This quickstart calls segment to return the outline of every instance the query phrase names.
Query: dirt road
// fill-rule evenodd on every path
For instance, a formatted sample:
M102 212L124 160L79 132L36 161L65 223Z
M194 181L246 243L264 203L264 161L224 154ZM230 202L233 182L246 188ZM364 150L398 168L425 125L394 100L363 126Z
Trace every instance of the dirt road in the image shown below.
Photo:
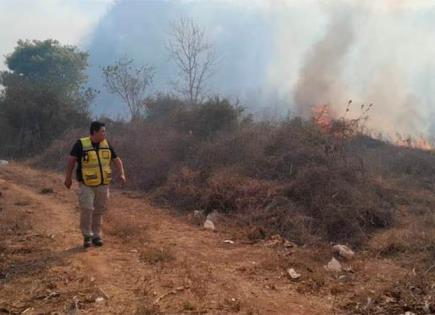
M62 177L56 174L46 174L18 164L11 164L0 169L0 314L234 314L332 314L332 302L326 298L315 297L298 293L295 284L284 275L280 266L274 262L278 255L274 250L261 245L233 244L223 243L232 235L222 232L212 233L188 223L165 210L153 208L146 198L137 193L113 189L111 193L111 205L104 227L106 245L101 248L92 248L86 251L81 248L82 239L78 228L79 212L76 199L76 187L68 192L62 185Z

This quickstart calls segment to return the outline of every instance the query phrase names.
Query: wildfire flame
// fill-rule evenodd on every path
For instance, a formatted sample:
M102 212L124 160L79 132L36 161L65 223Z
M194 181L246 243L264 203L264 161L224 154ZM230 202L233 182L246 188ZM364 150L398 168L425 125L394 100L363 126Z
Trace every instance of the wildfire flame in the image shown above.
M328 134L331 130L332 125L333 121L333 116L330 109L330 106L326 105L317 105L312 108L313 118L314 121L317 126L319 126L322 131Z
M319 105L313 106L312 111L312 115L314 123L320 128L323 133L328 134L333 134L337 137L344 136L337 132L336 128L334 128L334 121L337 117L329 105L325 105ZM423 150L430 151L435 149L431 142L426 138L422 136L413 138L414 137L404 137L397 133L395 138L390 138L392 143L398 146L403 147ZM371 109L372 105L371 103L369 106L361 105L362 114L359 119L349 120L350 121L354 121L368 118L367 112ZM350 106L352 102L350 100L346 109L346 115L350 110ZM347 121L346 116L342 116L343 122ZM348 126L352 126L349 123Z
M429 151L434 149L433 145L425 138L421 136L417 138L413 138L409 137L408 138L404 138L399 135L398 134L397 139L394 143L399 146L404 147L418 149L422 150Z

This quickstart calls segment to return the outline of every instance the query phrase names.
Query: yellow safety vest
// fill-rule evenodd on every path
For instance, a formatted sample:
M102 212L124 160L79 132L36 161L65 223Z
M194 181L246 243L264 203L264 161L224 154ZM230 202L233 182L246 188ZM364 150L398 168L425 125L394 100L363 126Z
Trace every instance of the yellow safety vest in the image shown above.
M85 185L90 186L107 185L111 183L112 171L110 166L111 160L111 152L107 140L100 141L98 151L93 146L90 137L85 137L80 139L82 146L83 150L83 154L81 159L82 175L83 181Z

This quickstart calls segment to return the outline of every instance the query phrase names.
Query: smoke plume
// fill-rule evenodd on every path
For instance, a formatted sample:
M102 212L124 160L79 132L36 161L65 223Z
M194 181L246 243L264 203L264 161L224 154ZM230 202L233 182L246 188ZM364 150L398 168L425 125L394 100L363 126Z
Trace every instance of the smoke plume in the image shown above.
M107 113L114 115L122 113L119 100L106 93L102 85L100 68L122 57L134 58L138 64L149 64L155 67L154 91L171 92L171 84L177 72L165 49L169 27L172 21L181 16L189 16L205 28L221 59L216 75L207 83L213 93L240 100L253 113L283 114L292 113L309 118L312 106L329 104L337 115L342 114L348 100L352 99L356 108L350 111L357 116L359 104L374 104L369 121L369 127L377 131L393 134L397 132L412 135L428 135L429 131L435 129L430 123L434 113L432 92L435 88L435 46L431 44L435 41L435 14L434 5L427 1L418 2L405 0L399 2L390 0L368 1L334 0L328 2L317 0L303 2L291 0L180 1L142 1L118 0L110 9L94 30L87 42L92 66L89 74L92 86L102 91L97 101L96 114Z

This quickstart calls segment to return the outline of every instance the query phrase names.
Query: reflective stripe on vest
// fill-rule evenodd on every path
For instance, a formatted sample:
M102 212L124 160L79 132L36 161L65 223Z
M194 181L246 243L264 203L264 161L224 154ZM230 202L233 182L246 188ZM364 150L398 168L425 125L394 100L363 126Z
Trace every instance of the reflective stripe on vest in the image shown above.
M107 139L100 142L98 150L94 148L90 137L85 137L80 139L82 146L83 151L83 155L81 159L82 173L83 183L88 186L97 186L103 184L105 185L110 184L111 180L112 171L110 166L111 160L111 153Z

